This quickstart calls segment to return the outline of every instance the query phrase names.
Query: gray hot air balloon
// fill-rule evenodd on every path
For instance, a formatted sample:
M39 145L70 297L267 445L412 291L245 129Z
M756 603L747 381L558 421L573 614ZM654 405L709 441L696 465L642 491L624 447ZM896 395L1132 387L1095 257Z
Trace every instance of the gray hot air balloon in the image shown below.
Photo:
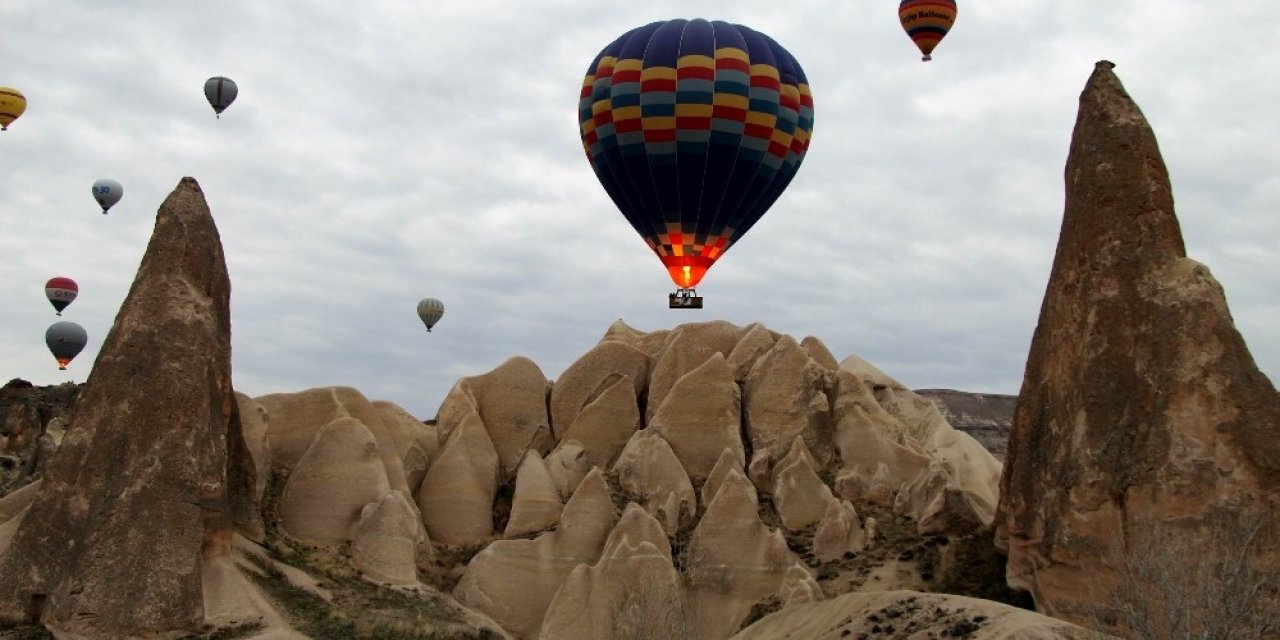
M102 214L107 214L109 209L121 199L123 195L123 188L120 182L113 179L99 179L92 185L92 192L95 199L102 208Z
M66 370L67 366L74 357L80 353L87 343L87 334L83 327L73 322L62 321L52 324L46 331L45 339L47 346L58 362L60 370Z
M417 311L418 315L426 327L429 333L432 328L441 318L444 312L444 305L440 300L433 298L424 298L417 304Z
M218 76L208 78L204 86L204 92L209 103L219 118L221 113L235 100L238 94L237 84L229 78Z

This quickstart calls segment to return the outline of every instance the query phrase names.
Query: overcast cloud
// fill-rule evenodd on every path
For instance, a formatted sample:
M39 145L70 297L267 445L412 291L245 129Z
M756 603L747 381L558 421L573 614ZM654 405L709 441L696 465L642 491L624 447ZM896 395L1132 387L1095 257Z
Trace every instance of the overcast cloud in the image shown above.
M856 353L910 386L1017 393L1055 248L1063 207L1062 174L1079 94L1097 59L1108 59L1154 127L1167 163L1190 256L1207 264L1225 289L1235 319L1264 373L1280 373L1280 216L1280 121L1271 114L1280 100L1279 12L1264 0L961 1L956 27L926 65L897 24L895 0L586 2L579 0L422 2L5 0L0 10L0 84L26 93L29 111L0 137L0 375L46 384L85 380L146 247L158 206L184 175L199 179L220 229L232 281L234 385L251 396L341 383L430 418L457 377L484 373L513 355L527 355L554 379L618 318L644 331L717 318L822 339L839 359ZM577 95L586 66L600 49L629 28L672 17L723 19L760 29L788 48L805 68L816 100L811 149L787 193L703 280L704 311L668 311L666 271L612 205L584 157L577 131ZM58 371L42 340L54 317L42 284L55 274L76 278L82 292L63 317L86 326L91 342L66 373ZM219 121L203 99L203 81L216 74L234 78L241 95ZM107 217L99 214L89 186L103 176L121 180L126 195ZM447 313L434 332L426 334L413 309L426 295L443 299Z

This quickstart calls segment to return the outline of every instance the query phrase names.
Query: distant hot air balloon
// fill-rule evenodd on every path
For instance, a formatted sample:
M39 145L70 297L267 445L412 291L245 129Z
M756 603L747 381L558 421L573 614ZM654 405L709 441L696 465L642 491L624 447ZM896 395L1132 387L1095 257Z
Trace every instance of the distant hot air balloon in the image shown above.
M228 78L219 76L208 78L204 86L204 92L209 103L219 118L221 113L235 100L238 94L238 88L235 82Z
M73 301L75 300L78 294L78 284L73 280L66 277L55 277L48 280L45 285L45 289L47 298L56 311L56 315L60 316L62 311Z
M45 337L46 343L49 349L58 362L60 370L65 370L72 359L81 352L87 342L87 335L82 326L72 322L61 321L53 324L47 329Z
M930 61L932 51L946 35L954 23L957 13L957 6L955 0L902 0L899 7L899 18L904 29L923 54L922 61Z
M627 220L661 260L678 290L669 297L671 307L702 307L694 288L715 262L763 216L794 177L809 146L813 122L813 102L805 74L793 56L768 36L746 27L717 21L679 19L650 24L628 31L600 52L589 66L579 98L580 132L588 160L602 185Z
M444 311L444 305L440 300L433 298L424 298L417 304L417 313L429 332L436 323L442 318Z
M123 197L123 188L120 182L113 179L99 179L92 184L92 193L95 199L102 208L102 214L107 214L109 209L117 203Z
M27 104L25 97L22 93L15 89L7 87L0 87L0 130L7 130L9 125L23 114L26 108Z

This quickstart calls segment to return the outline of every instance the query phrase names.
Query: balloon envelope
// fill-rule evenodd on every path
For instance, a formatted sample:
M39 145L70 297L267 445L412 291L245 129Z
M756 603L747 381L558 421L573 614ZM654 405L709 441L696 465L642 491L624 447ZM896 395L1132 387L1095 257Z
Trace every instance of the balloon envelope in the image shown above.
M64 277L55 277L48 280L45 285L45 290L47 298L55 309L58 315L78 296L78 285L74 280Z
M92 192L95 199L102 208L104 214L122 198L123 194L123 188L120 182L113 179L98 179L92 186Z
M442 318L444 311L444 305L440 300L433 298L424 298L417 304L417 313L429 332L436 323Z
M208 78L204 86L204 92L209 103L216 113L220 115L236 98L238 94L238 88L235 82L228 78L219 76Z
M81 352L87 342L87 335L82 326L72 322L61 321L53 324L47 329L45 337L47 346L59 364L59 369L64 370L73 358Z
M7 130L9 125L23 114L26 108L27 104L25 97L22 93L15 89L7 87L0 87L0 130Z
M579 105L580 132L588 160L606 191L631 225L665 265L673 281L681 288L695 287L707 270L762 217L792 180L808 148L815 113L807 77L792 55L768 36L741 25L701 20L674 20L654 23L626 32L597 55L584 78Z
M955 0L902 0L899 7L899 18L904 29L922 53L925 61L931 60L931 52L947 34L954 23L957 13L957 6Z

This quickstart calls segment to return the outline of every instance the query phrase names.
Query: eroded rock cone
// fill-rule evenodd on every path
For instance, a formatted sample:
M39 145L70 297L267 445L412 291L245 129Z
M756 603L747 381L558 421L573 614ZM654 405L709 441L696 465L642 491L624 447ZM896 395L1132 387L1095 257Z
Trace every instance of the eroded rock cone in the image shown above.
M1262 575L1280 569L1276 548L1254 548L1239 556L1251 527L1259 544L1276 544L1280 464L1280 399L1270 381L1258 370L1232 320L1222 290L1205 266L1186 258L1167 173L1153 131L1112 70L1112 63L1099 62L1082 94L1065 175L1066 205L1060 239L1017 405L1000 492L997 540L1008 548L1010 584L1030 589L1041 611L1082 623L1096 615L1089 603L1101 603L1104 620L1130 595L1144 602L1173 601L1169 590L1225 589L1221 568L1229 558L1250 557L1241 570ZM1265 593L1256 599L1225 593L1203 599L1221 612L1243 600L1278 610ZM1144 576L1143 563L1167 571L1163 585ZM1211 568L1201 585L1197 576L1176 574L1196 566ZM1180 607L1177 616L1192 620L1204 612ZM1172 632L1158 621L1159 635Z
M201 551L224 546L231 536L234 516L252 518L253 463L246 452L236 413L230 370L230 286L218 232L197 182L185 177L159 208L155 229L131 290L115 320L79 398L59 453L49 465L40 491L0 563L0 617L11 619L36 618L67 636L127 638L196 629L202 624Z

